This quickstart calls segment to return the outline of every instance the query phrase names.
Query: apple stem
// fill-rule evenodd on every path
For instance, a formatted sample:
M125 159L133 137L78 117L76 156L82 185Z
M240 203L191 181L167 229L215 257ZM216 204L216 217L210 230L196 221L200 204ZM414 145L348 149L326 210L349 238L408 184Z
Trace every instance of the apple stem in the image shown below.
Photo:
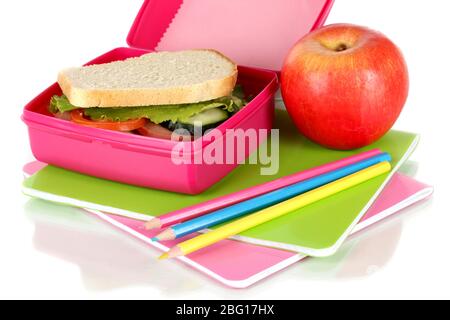
M339 52L347 50L348 48L346 44L344 44L342 43L338 45L335 49L335 51Z

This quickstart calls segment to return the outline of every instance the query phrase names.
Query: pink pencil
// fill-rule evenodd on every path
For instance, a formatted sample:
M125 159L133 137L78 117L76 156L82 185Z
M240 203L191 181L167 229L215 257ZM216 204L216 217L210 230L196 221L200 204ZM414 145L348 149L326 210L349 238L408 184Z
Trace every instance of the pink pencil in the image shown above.
M150 220L146 224L146 229L163 228L189 220L211 212L249 199L293 184L352 164L372 157L383 152L378 149L368 151L336 161L306 170L262 184L214 199L192 206L175 211Z

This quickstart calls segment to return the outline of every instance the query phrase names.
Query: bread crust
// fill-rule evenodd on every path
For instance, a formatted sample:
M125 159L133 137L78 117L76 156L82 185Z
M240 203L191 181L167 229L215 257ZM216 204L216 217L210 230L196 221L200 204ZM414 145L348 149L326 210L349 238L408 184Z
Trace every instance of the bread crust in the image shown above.
M229 76L219 79L208 80L201 83L186 86L167 88L150 88L108 89L89 89L74 87L70 80L64 72L60 72L58 76L58 82L63 92L73 105L81 108L98 107L130 107L156 105L183 104L194 103L211 100L230 95L236 85L238 74L238 70L236 64L231 60L218 51L210 49L199 49L197 50L215 52L234 65L234 70Z

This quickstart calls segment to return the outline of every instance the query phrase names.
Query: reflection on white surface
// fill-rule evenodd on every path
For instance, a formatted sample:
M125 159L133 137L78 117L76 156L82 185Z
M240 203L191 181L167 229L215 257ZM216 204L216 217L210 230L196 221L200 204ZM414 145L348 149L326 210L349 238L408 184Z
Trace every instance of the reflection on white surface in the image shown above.
M400 240L405 219L409 219L416 213L423 212L424 207L429 207L431 200L425 200L409 208L404 209L398 214L377 223L364 230L352 235L335 255L327 258L320 258L308 259L303 262L298 269L299 276L311 278L330 279L341 280L355 278L368 277L381 270L385 267L394 256L398 244Z
M86 289L94 291L101 290L110 290L133 286L152 286L168 293L195 289L199 284L192 272L172 263L163 263L157 260L158 252L142 243L112 228L94 217L87 214L82 210L35 199L32 199L25 204L25 212L35 225L33 240L34 247L40 251L79 266L83 283Z
M159 289L164 294L181 294L195 290L207 285L218 291L231 293L231 297L239 297L239 291L226 289L208 278L176 262L163 263L157 260L157 251L87 214L82 210L31 198L26 204L24 209L28 217L35 225L33 243L37 250L74 264L80 268L81 278L85 288L90 291L106 291L129 287L150 287ZM288 276L306 280L317 279L323 280L344 279L359 277L367 277L384 267L394 255L396 247L401 237L403 220L429 203L425 202L415 207L407 209L401 214L381 222L351 237L336 255L328 258L311 258L290 267L285 272ZM268 281L273 281L284 276L281 272L245 291L261 290Z
M419 164L417 161L413 161L409 160L402 164L403 165L399 168L398 172L406 175L411 177L415 177L417 174L419 170Z
M324 258L309 259L302 265L301 269L305 276L325 278L335 278L340 279L360 277L366 277L381 269L386 265L393 255L401 236L402 228L402 222L400 218L393 221L387 221L348 240L335 256Z

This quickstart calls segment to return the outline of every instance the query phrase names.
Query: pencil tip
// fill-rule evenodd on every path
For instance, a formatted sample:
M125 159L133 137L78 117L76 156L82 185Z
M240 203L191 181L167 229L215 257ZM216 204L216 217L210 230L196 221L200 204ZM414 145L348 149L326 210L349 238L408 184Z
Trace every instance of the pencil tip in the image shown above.
M176 239L176 236L172 228L168 228L154 237L158 239L158 241L168 241Z
M161 227L161 224L160 219L156 218L150 220L145 223L145 229L148 230L157 229Z
M169 254L167 253L165 253L159 257L159 260L165 260L169 258Z

